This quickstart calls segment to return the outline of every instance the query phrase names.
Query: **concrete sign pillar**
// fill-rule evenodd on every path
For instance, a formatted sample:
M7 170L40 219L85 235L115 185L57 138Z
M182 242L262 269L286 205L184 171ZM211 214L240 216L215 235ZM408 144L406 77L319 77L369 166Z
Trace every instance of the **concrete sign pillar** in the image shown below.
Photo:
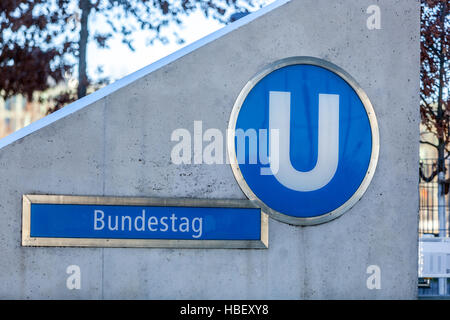
M183 49L80 100L0 141L0 298L20 299L302 299L417 298L417 261L419 86L419 1L403 0L371 1L281 0L243 18ZM246 200L248 195L241 189L227 155L227 131L232 110L241 91L252 78L273 63L291 57L314 57L345 70L369 99L377 120L379 141L376 169L362 194L341 214L312 225L299 225L294 221L279 219L269 211L268 226L268 248L198 248L62 247L22 246L22 200L24 195L50 195L174 199L178 198ZM338 105L337 93L325 92L323 104ZM282 181L307 192L309 188L282 176ZM273 90L273 102L288 97L280 90ZM321 188L326 182L316 184Z

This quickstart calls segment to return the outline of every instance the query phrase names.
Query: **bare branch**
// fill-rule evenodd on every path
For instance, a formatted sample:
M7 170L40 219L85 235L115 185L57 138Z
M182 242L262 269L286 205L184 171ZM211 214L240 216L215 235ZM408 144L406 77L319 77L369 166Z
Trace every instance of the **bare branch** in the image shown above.
M437 149L438 147L438 146L430 142L426 141L420 141L420 143L432 146Z

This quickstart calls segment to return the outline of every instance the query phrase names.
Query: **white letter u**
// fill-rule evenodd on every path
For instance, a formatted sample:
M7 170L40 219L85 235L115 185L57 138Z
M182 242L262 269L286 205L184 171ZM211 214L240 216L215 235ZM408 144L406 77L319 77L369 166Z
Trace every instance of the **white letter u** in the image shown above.
M316 165L312 170L305 172L296 170L292 165L290 158L290 92L286 92L270 91L269 104L269 130L279 130L279 136L278 147L273 145L272 138L269 142L270 168L276 178L281 184L290 189L298 191L313 191L321 188L328 184L335 174L337 169L339 154L339 95L333 94L319 94L318 127L318 152ZM274 159L277 155L278 152L278 164Z

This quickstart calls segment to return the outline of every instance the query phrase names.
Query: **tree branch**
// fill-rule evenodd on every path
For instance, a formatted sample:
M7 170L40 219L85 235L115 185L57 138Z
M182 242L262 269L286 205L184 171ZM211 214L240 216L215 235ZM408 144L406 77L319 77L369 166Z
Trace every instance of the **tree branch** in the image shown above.
M437 150L438 146L430 142L426 141L420 141L420 143L429 145L435 147Z

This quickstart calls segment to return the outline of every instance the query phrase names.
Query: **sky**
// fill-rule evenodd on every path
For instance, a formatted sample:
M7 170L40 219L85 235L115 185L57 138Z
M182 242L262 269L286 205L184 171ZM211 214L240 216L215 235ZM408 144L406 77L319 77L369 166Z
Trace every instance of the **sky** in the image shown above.
M135 51L131 51L126 45L121 42L120 36L113 37L108 43L110 49L100 49L94 42L90 42L88 48L88 73L92 78L96 79L96 70L98 66L102 66L103 70L102 76L108 78L113 81L119 79L152 63L189 44L225 26L214 19L206 19L201 12L192 14L184 19L184 23L182 27L171 27L177 29L180 36L185 40L185 44L178 44L173 40L166 44L156 41L151 45L146 45L147 37L146 31L137 31L133 34Z
M170 42L166 44L156 41L151 45L147 45L148 35L147 31L138 30L133 33L133 45L136 50L132 52L126 45L122 43L122 39L119 34L110 39L108 43L109 48L103 49L99 48L93 41L89 41L87 56L88 76L95 81L103 77L109 78L109 83L117 80L154 62L225 26L225 25L211 18L206 18L201 11L191 13L188 17L182 18L183 24L179 26L172 25L166 29L166 33L169 37L174 29L180 37L186 41L182 44L178 44L173 37ZM89 23L97 26L105 23L94 16L90 19ZM259 0L260 4L264 3L266 5L275 0ZM100 65L104 71L99 75L96 71Z

